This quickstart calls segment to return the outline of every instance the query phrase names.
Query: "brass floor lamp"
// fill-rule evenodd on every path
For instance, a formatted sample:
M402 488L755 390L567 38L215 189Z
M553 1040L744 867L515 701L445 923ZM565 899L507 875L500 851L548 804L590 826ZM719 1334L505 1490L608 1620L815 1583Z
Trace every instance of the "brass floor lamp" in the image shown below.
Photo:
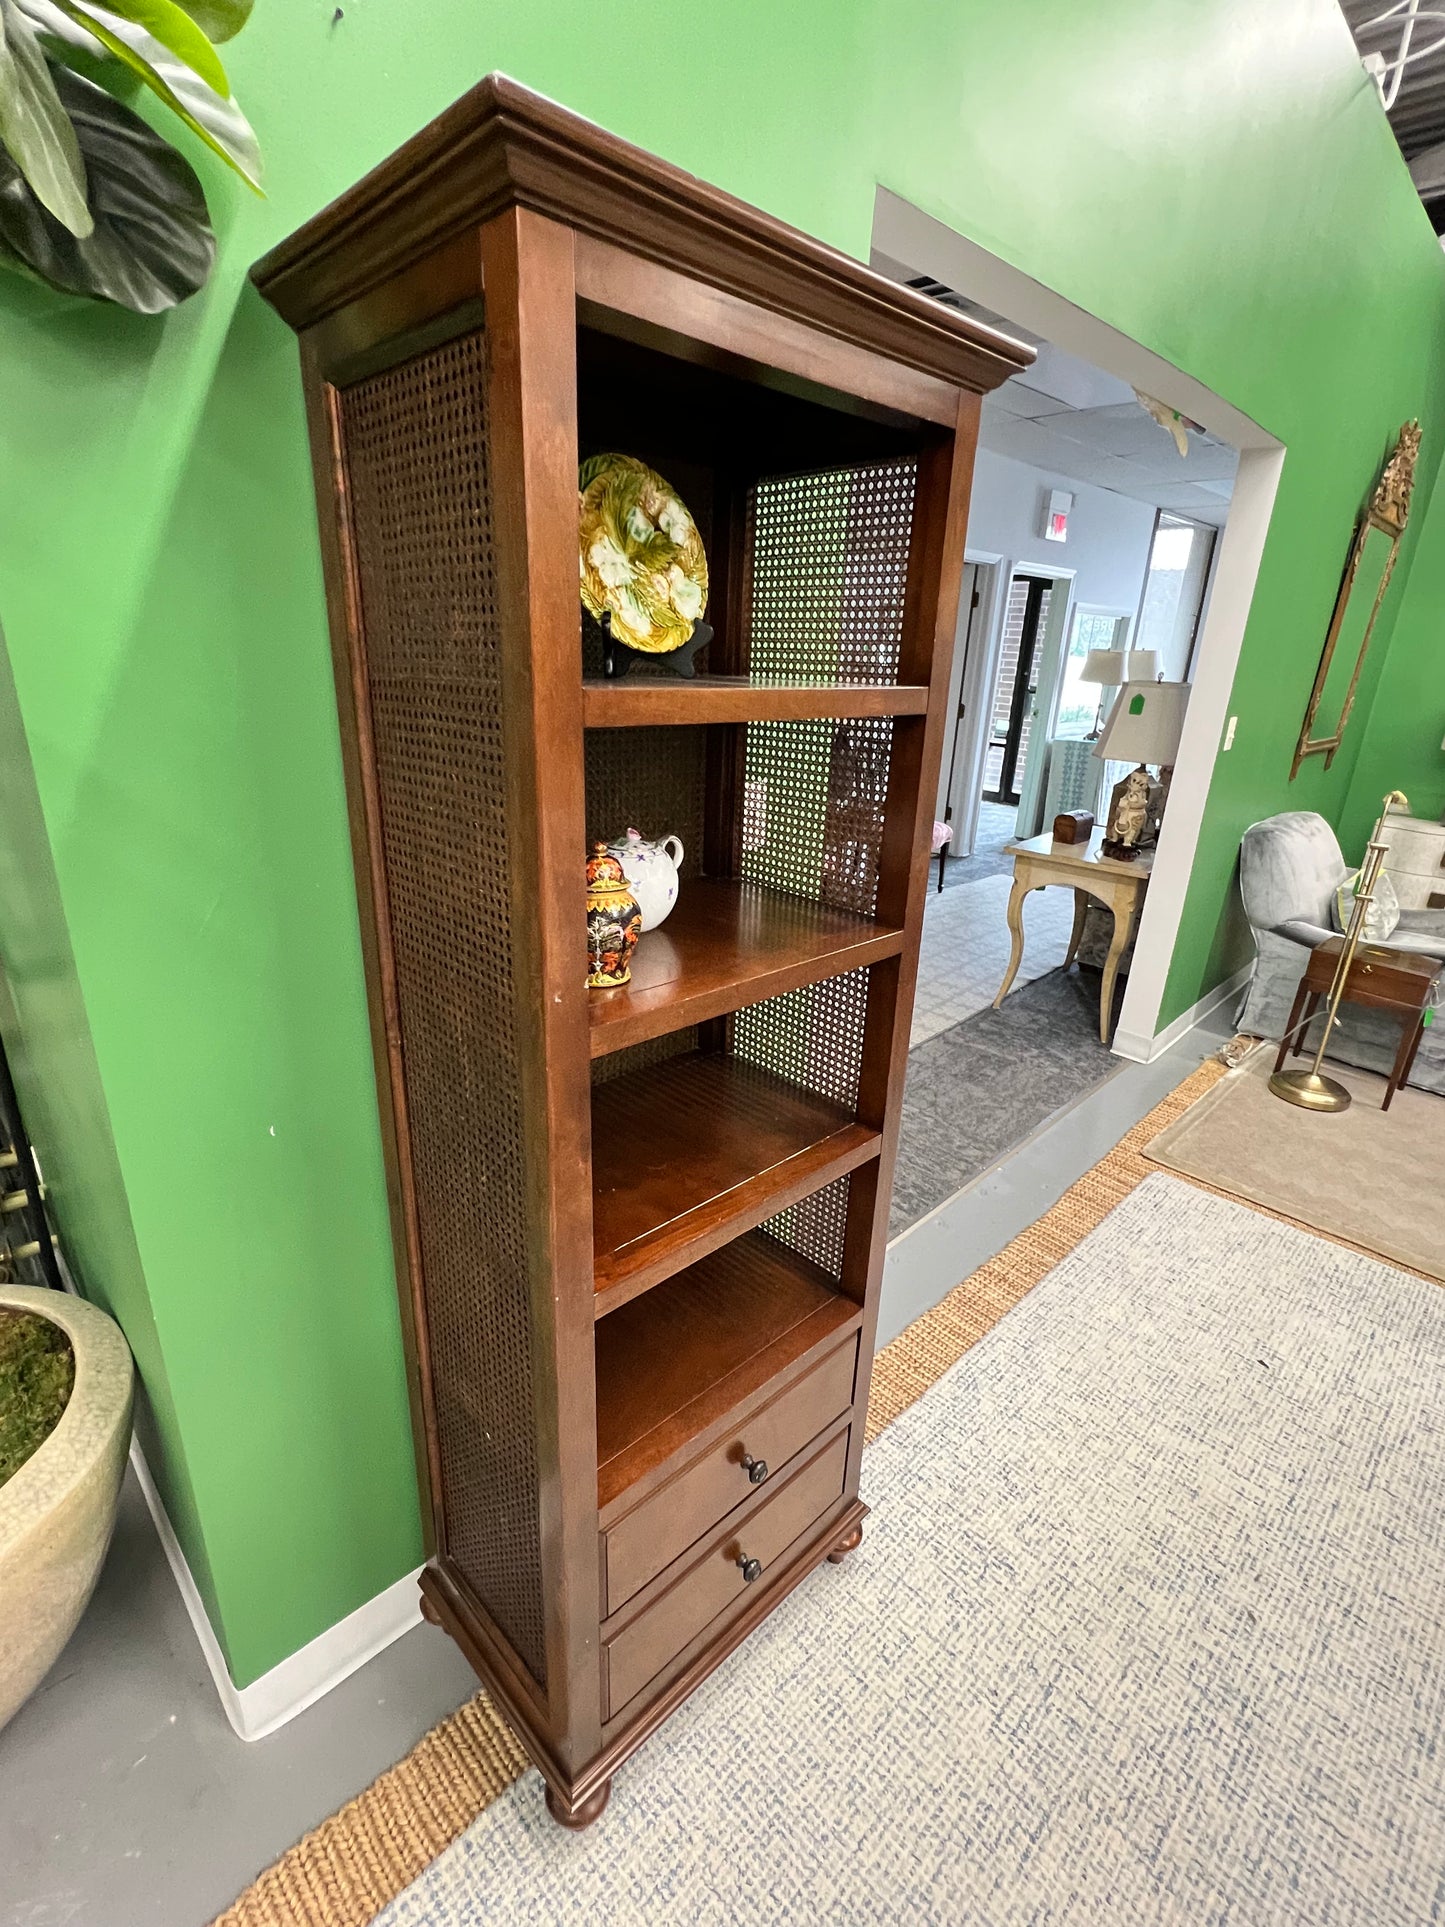
M1352 1094L1337 1080L1322 1074L1321 1066L1343 995L1349 972L1360 941L1389 846L1378 839L1385 820L1395 804L1408 811L1408 801L1400 791L1393 791L1387 798L1358 877L1352 912L1328 997L1325 1020L1312 1065L1308 1070L1278 1070L1269 1077L1269 1089L1278 1097L1303 1109L1336 1114L1350 1107Z

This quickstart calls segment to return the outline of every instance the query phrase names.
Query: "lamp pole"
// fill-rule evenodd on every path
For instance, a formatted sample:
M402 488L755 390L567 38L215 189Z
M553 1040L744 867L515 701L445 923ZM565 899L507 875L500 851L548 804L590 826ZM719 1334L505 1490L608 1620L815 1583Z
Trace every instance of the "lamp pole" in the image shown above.
M1390 846L1379 838L1385 819L1396 804L1408 809L1408 801L1400 791L1393 791L1385 798L1384 808L1361 866L1349 925L1332 980L1321 1037L1310 1070L1280 1070L1270 1075L1269 1088L1276 1096L1299 1107L1324 1113L1341 1113L1351 1105L1351 1094L1340 1081L1322 1074L1321 1067L1376 888Z

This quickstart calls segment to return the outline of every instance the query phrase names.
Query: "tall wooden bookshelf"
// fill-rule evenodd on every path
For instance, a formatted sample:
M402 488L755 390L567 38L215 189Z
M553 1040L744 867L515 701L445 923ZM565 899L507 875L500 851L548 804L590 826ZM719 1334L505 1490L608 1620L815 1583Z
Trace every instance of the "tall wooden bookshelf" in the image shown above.
M792 1587L860 1542L859 1470L980 395L1028 362L1029 352L493 75L257 265L255 283L301 339L428 1555L423 1607L460 1643L545 1777L553 1816L583 1826L601 1812L616 1768ZM706 541L714 635L695 681L641 671L610 681L578 600L578 460L613 449L641 457L681 491ZM687 846L678 907L638 948L629 987L585 989L585 847L631 823Z

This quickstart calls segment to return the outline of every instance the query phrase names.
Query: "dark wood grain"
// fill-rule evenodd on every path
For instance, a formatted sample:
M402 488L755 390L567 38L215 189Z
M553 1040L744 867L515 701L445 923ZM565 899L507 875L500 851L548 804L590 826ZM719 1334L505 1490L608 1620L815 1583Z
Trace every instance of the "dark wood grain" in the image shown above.
M1369 1007L1418 1013L1430 1003L1434 984L1445 969L1439 958L1393 949L1386 945L1360 943L1352 960L1344 993L1345 1000ZM1310 990L1325 993L1330 990L1346 940L1342 936L1329 939L1312 950L1303 980Z
M528 1135L528 1263L533 1324L539 1508L545 1590L549 1704L556 1724L558 1756L572 1770L597 1750L595 1594L583 1580L595 1542L595 1422L587 1296L591 1229L586 1194L574 1178L589 1156L586 1017L578 987L585 974L584 883L577 857L584 839L581 707L575 651L576 416L572 234L526 210L513 207L482 230L482 259L490 302L488 372L492 456L500 481L494 492L494 530L505 649L503 657L508 793L507 832L515 853L509 928L527 967L517 978L518 1068Z
M1341 1000L1387 1014L1401 1022L1398 1049L1386 1081L1381 1109L1387 1112L1400 1085L1409 1077L1425 1026L1425 1015L1434 998L1437 981L1445 967L1439 959L1362 942L1357 948L1349 966ZM1299 985L1275 1064L1276 1073L1283 1067L1287 1052L1302 1055L1310 1027L1328 999L1346 940L1337 936L1315 947Z
M691 1053L598 1086L593 1095L593 1191L594 1275L598 1317L656 1284L810 1192L875 1156L879 1133L861 1126L842 1107L732 1056Z
M589 993L591 1054L596 1057L728 1012L797 987L898 954L904 938L901 930L758 886L704 877L685 885L664 925L643 935L632 960L632 979L629 985Z
M642 1587L736 1507L759 1499L786 1476L792 1461L834 1420L847 1411L852 1403L857 1345L854 1339L759 1409L734 1418L731 1435L695 1457L676 1477L630 1511L603 1535L604 1612L616 1612ZM815 1342L822 1312L787 1336ZM832 1306L833 1321L850 1316L845 1307ZM757 1484L749 1479L767 1467ZM783 1351L782 1340L769 1350Z
M863 1528L860 1522L843 1535L827 1556L830 1564L840 1564L861 1545L863 1537Z
M565 1823L594 1815L618 1766L804 1575L851 1542L863 1515L858 1479L978 402L1030 353L496 77L483 84L258 267L257 285L304 336L303 352L383 1133L429 1549L423 1594L514 1724ZM716 632L703 680L583 686L575 567L577 462L582 449L630 448L675 480L706 531ZM640 956L632 989L591 1008L583 984L584 727L699 746L678 758L705 872ZM805 563L828 572L908 559L903 603L845 597L833 636L826 599L811 598L791 668L786 503ZM732 883L760 845L744 838L744 800L761 785L791 908ZM695 1029L700 1050L602 1081L591 1094L588 1059ZM809 1223L828 1271L791 1254L758 1227L839 1178ZM394 808L377 792L373 708L410 777ZM742 1047L857 1097L845 1108L736 1057ZM410 1032L398 1006L395 904L405 904ZM879 665L879 684L816 686L831 662ZM725 1511L746 1457L769 1456L769 1478ZM608 1621L598 1580L603 1534L616 1534ZM627 758L610 750L611 808L627 802ZM446 1245L446 1335L428 1282ZM438 1158L453 1111L466 1126L466 1153ZM843 523L819 509L815 477L847 499ZM367 424L364 470L345 445L352 419ZM812 893L870 911L853 919L800 900ZM526 1574L528 1622L498 1574ZM778 723L797 730L798 767L779 751ZM887 764L887 798L867 797L867 771ZM737 1573L743 1551L766 1559L756 1585ZM777 679L754 688L748 665L767 656ZM369 623L387 660L369 681ZM507 1170L500 1214L492 1150ZM824 852L816 883L799 852ZM859 726L807 732L809 717ZM351 509L364 472L365 522Z
M815 1265L755 1230L599 1321L596 1328L598 1396L598 1500L603 1519L615 1524L617 1502L633 1498L640 1484L655 1493L658 1482L646 1476L661 1468L664 1479L677 1471L676 1459L696 1453L700 1438L711 1449L713 1423L747 1409L757 1392L774 1398L796 1364L829 1336L835 1341L857 1323L857 1309Z
M692 681L637 676L616 680L586 680L582 686L586 727L628 728L669 724L692 724L921 714L927 709L927 686L887 686L856 684L751 684L745 678L707 677Z
M817 399L836 399L850 411L906 416L945 423L951 418L953 384L879 354L851 339L819 336L815 320L780 316L735 293L703 282L651 260L639 260L631 245L579 234L579 312L591 326L617 330L666 352L721 370L734 371L782 392Z
M987 391L1033 361L1033 351L937 302L888 281L859 262L631 145L506 78L493 73L257 264L252 275L267 300L298 330L512 205L521 205L762 306L944 381Z
M756 1559L764 1576L841 1496L847 1460L847 1433L834 1440L762 1502L750 1508L743 1524L726 1526L704 1554L634 1618L607 1638L609 1717L617 1714L707 1625L743 1597L749 1588L742 1569L744 1559Z

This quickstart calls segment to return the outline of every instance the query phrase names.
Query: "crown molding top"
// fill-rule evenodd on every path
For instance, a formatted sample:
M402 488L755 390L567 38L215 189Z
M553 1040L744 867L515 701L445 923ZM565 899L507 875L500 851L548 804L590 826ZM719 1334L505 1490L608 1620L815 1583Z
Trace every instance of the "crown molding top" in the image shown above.
M1032 349L880 275L868 266L598 127L501 74L489 75L350 189L262 258L251 271L258 290L295 330L304 330L457 236L515 204L961 387L985 393L1034 360Z

